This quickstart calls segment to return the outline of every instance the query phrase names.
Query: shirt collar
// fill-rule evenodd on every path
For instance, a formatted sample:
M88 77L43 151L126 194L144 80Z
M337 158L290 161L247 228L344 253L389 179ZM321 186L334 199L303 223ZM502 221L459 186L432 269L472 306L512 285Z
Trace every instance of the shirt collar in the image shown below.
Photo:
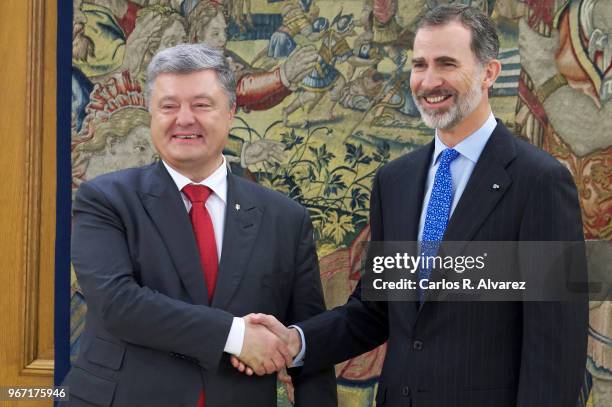
M222 163L211 175L199 183L195 183L185 176L174 169L164 161L162 160L165 167L179 190L180 192L187 184L194 184L207 186L226 204L227 192L227 165L225 157L222 154Z
M454 149L462 155L474 163L476 163L494 129L498 125L492 111L484 124L477 130L471 134L455 146ZM440 155L444 149L448 148L440 139L436 129L435 140L435 145L433 159L433 163L436 163Z

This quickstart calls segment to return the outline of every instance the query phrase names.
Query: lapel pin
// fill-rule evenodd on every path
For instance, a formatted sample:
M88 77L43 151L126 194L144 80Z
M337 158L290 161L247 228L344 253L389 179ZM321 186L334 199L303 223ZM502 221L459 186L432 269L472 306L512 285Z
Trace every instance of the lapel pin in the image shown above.
M235 209L238 211L239 211L241 207L240 204L236 203L235 205Z
M500 189L500 185L496 183L495 182L492 186L493 191L494 190L498 190Z

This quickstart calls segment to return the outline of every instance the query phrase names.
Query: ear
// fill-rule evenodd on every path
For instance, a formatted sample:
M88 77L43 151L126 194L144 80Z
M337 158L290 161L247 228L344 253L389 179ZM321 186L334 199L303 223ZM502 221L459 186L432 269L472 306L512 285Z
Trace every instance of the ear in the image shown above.
M229 110L229 120L232 121L235 115L236 111L236 104L235 102Z
M485 64L484 69L484 77L482 82L483 86L487 89L491 88L500 74L501 70L501 62L497 59L492 59Z

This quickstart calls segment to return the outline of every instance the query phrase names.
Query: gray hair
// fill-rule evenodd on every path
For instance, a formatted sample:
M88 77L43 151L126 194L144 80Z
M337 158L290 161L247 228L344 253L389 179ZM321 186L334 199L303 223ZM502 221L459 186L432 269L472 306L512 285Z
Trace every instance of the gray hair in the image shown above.
M188 74L194 72L211 69L215 72L220 85L227 95L229 100L229 107L232 108L236 102L236 81L234 73L230 68L222 51L208 46L204 44L180 44L160 51L156 54L148 65L145 88L145 99L150 110L150 99L157 76L163 73Z
M495 25L489 16L478 10L469 6L462 4L452 4L439 6L427 11L420 20L417 26L417 30L427 27L444 25L452 21L458 21L471 31L471 48L478 60L483 64L488 62L493 59L497 58L499 50L499 40Z

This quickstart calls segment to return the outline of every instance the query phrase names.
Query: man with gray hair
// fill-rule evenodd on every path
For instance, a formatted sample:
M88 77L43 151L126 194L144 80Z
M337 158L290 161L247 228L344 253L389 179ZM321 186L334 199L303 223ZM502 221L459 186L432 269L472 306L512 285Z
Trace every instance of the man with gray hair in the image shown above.
M492 114L488 93L500 73L501 65L497 57L499 42L494 25L486 15L465 5L449 5L432 9L425 14L416 31L412 58L411 89L425 124L435 129L435 137L431 143L391 162L380 169L375 178L370 204L371 241L417 242L425 255L436 255L428 250L444 242L540 242L544 241L583 242L581 215L576 188L568 170L548 154L514 136ZM271 316L257 315L252 320L264 324L287 342L292 353L304 356L303 374L356 356L387 342L387 352L379 382L376 400L376 406L447 407L576 407L586 362L588 307L586 301L564 302L555 301L525 302L445 302L425 293L428 284L442 281L442 274L422 268L418 270L419 292L414 301L375 301L364 297L367 283L362 280L346 304L287 329ZM568 270L568 265L562 262L558 266L560 277L570 273L586 282L585 269ZM232 359L234 366L249 373L248 362ZM586 264L583 252L577 254L581 263Z
M294 362L286 344L262 325L252 324L250 312L270 313L284 323L296 323L325 310L310 217L306 209L285 196L230 174L222 154L236 107L235 78L222 53L203 44L174 46L158 53L147 68L146 95L151 121L151 138L161 160L153 165L110 173L80 185L73 206L72 262L88 307L78 358L63 383L71 388L69 406L183 406L187 407L276 406L276 371ZM337 406L334 370L331 364L294 380L296 406ZM233 370L228 356L235 355L251 365L260 377L249 378Z

